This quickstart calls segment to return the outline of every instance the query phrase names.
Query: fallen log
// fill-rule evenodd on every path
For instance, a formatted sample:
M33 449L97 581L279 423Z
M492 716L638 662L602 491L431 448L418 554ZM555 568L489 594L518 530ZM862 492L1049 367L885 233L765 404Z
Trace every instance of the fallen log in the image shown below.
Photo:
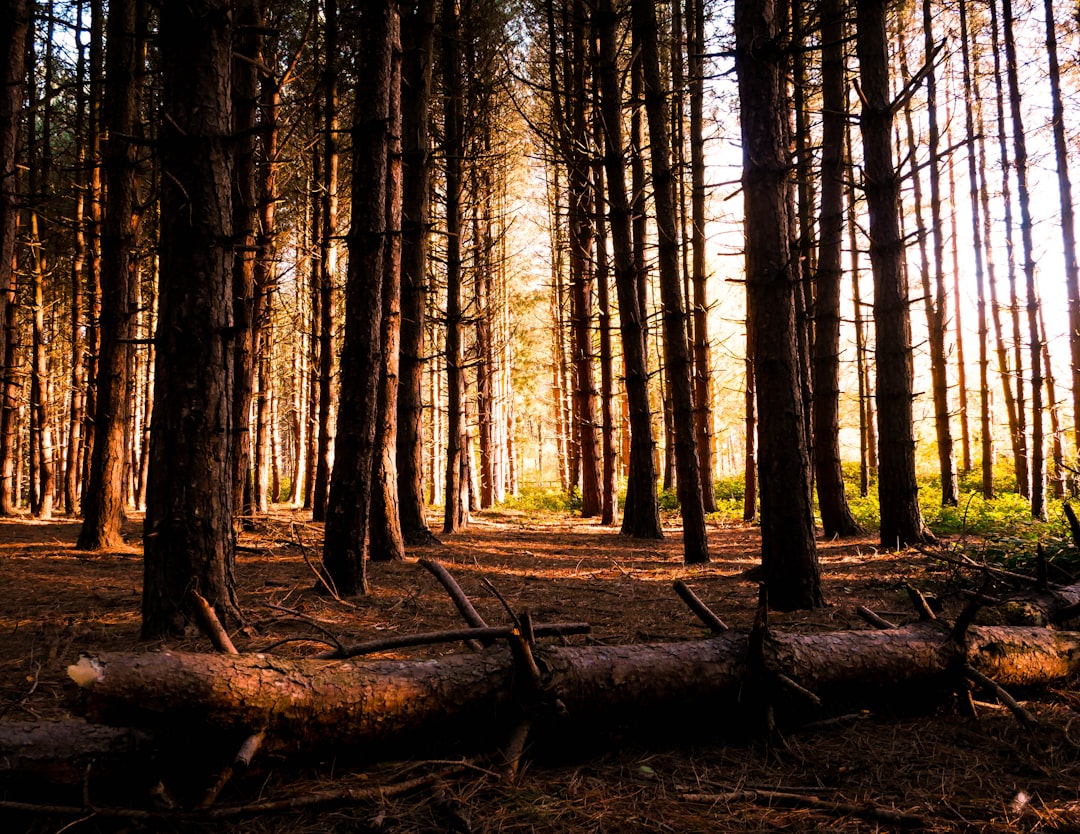
M295 660L256 654L238 656L176 652L103 654L84 658L68 670L72 678L87 691L90 714L97 719L150 728L194 725L242 734L265 731L268 745L291 750L358 750L408 737L423 737L449 729L508 729L527 715L550 721L557 716L594 723L619 714L657 715L656 710L686 705L738 702L741 693L760 692L761 668L788 678L817 696L850 699L854 693L950 679L957 684L969 667L1002 686L1044 685L1080 671L1080 633L1029 627L971 626L958 645L943 625L932 620L885 631L849 631L814 634L770 634L760 643L762 656L752 663L749 635L728 631L700 641L616 646L534 647L534 657L542 675L537 687L530 682L509 649L495 646L480 653L421 660L341 661Z

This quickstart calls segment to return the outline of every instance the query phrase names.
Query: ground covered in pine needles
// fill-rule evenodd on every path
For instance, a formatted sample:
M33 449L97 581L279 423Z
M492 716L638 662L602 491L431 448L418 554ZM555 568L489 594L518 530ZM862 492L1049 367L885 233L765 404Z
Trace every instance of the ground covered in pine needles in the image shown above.
M1052 689L1018 695L1040 724L1028 730L987 694L978 694L974 718L943 703L841 714L785 733L784 744L767 743L753 726L731 736L702 731L716 716L683 716L682 731L656 733L647 726L613 728L584 743L540 739L528 748L516 778L507 778L498 752L443 750L437 758L344 765L331 761L257 760L250 773L224 789L211 816L159 814L143 794L100 808L100 797L82 797L88 808L81 816L11 809L15 801L51 801L0 785L0 831L476 832L700 832L813 831L1080 832L1080 694L1072 681ZM671 590L680 578L730 627L749 630L756 612L758 536L754 527L719 522L710 528L711 564L684 568L677 526L660 542L633 541L597 524L554 514L485 513L464 532L430 546L411 548L406 563L370 565L371 597L342 601L314 591L319 529L296 514L278 511L241 538L237 580L248 629L232 633L239 650L301 655L381 637L463 626L443 587L416 560L436 559L448 569L490 625L510 623L507 607L541 622L589 622L592 634L568 640L613 644L702 638L708 633ZM0 519L0 716L8 720L45 720L69 716L79 700L64 670L84 651L161 649L138 641L141 570L138 524L130 526L130 546L116 553L92 554L74 550L77 522ZM773 629L812 632L868 627L855 612L861 604L898 623L915 619L906 587L918 587L954 616L975 580L948 564L916 551L880 552L871 536L853 541L819 543L827 607L817 611L770 615ZM389 653L383 657L419 657L467 650L454 644ZM171 648L211 651L204 637L169 642ZM207 763L206 779L212 782L217 765Z

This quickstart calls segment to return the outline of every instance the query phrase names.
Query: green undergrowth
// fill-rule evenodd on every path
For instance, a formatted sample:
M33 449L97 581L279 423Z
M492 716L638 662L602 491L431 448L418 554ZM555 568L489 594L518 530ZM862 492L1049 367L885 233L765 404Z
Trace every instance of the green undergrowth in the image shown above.
M924 476L919 479L920 502L925 520L935 534L947 539L977 561L1020 572L1034 572L1037 546L1041 545L1048 560L1062 571L1080 578L1080 551L1072 540L1061 499L1048 499L1046 521L1032 519L1030 503L1015 492L1015 483L1006 472L995 477L996 497L984 499L978 472L960 478L960 500L956 506L942 506L940 483L936 477ZM507 498L505 507L524 512L546 512L579 513L581 506L580 495L576 490L569 494L553 486L525 486L517 496ZM854 517L869 531L879 527L880 517L876 482L871 482L867 495L859 495L857 468L844 466L848 501ZM742 475L717 479L715 489L718 508L714 519L736 522L743 518L745 483ZM678 513L679 505L676 491L660 489L658 494L661 511L666 514ZM619 492L620 512L624 506L625 490ZM1080 511L1080 500L1073 500Z

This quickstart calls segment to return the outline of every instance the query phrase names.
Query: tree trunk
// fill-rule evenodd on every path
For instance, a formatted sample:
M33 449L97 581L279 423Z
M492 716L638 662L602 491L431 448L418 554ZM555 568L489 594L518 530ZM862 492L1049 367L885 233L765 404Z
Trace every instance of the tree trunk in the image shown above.
M473 737L505 729L520 716L515 697L530 683L509 649L498 647L477 654L451 655L428 660L338 661L299 660L261 655L198 654L181 652L99 654L69 668L69 674L87 691L91 716L127 726L166 727L174 734L182 728L203 737L208 727L219 733L266 731L267 747L291 751L372 749L410 739L428 741L467 729ZM763 704L745 694L750 687L767 686L771 676L782 674L824 699L835 696L846 702L896 699L897 692L930 691L958 685L957 670L969 666L1004 686L1046 685L1080 672L1080 634L1037 627L970 626L962 645L952 642L939 622L926 622L889 630L757 635L729 631L701 641L613 646L538 647L534 651L543 671L534 691L559 706L558 713L584 729L615 717L656 715L673 709L692 717L703 707L730 717L720 726L741 727Z
M691 378L692 364L687 338L687 318L679 274L676 216L670 146L666 113L666 91L660 75L656 10L651 0L635 0L632 4L633 24L641 51L644 78L645 104L649 126L650 156L658 242L658 261L663 309L663 334L665 369L673 405L675 451L678 470L677 488L683 524L684 560L687 564L709 562L701 482L694 428L695 416Z
M1074 415L1080 415L1080 267L1077 256L1075 219L1069 163L1068 145L1065 130L1065 108L1062 94L1053 0L1044 0L1044 14L1046 33L1047 70L1051 88L1052 121L1060 206L1060 218L1068 304L1072 399L1074 419L1074 448L1080 452L1080 420Z
M813 362L813 451L820 517L826 538L855 535L863 531L848 506L841 465L839 427L840 314L844 223L844 184L850 169L844 156L844 136L847 113L847 98L844 65L844 21L842 0L827 0L822 6L822 160L818 257L815 279Z
M735 7L736 67L739 82L743 151L743 189L745 204L747 296L748 319L752 335L758 428L762 562L771 605L782 610L820 607L823 603L815 542L809 456L805 426L797 342L796 301L798 265L791 237L792 227L788 197L789 114L784 85L784 55L772 47L783 34L770 0L748 1Z
M975 115L981 104L978 85L973 84L974 57L976 45L973 37L969 37L967 0L961 0L959 7L961 34L962 69L965 103L965 137L968 147L967 153L972 235L976 284L979 352L981 482L983 497L989 499L994 497L993 462L993 436L991 422L991 404L989 382L989 341L986 305L985 247L989 245L989 240L984 240L980 220L980 176L978 162L981 144L976 141Z
M1035 261L1028 175L1028 159L1021 108L1022 103L1019 82L1011 0L1003 0L1003 19L1006 54L1006 61L1017 183L1017 194L1021 216L1021 230L1027 303L1032 408L1031 437L1030 494L1032 517L1042 520L1046 520L1045 487L1043 393L1044 381L1042 367L1041 343L1038 321L1038 303L1035 282Z
M235 555L230 447L232 382L232 177L230 85L233 40L230 4L221 0L196 0L161 7L164 120L160 127L161 165L166 174L161 183L161 237L160 298L147 505L144 527L145 566L142 611L144 639L183 631L192 614L190 590L198 592L213 606L222 623L239 619L233 574Z
M320 167L323 181L316 183L319 189L319 268L317 285L318 307L318 404L316 457L311 499L313 521L324 521L326 517L329 484L333 460L338 401L338 387L334 383L334 331L336 316L335 283L338 279L338 218L339 138L338 63L339 57L337 0L324 0L323 74L321 80L321 150Z
M1000 319L1000 307L996 299L991 299L997 333L999 365L1008 412L1009 427L1014 457L1013 461L1017 492L1026 499L1031 497L1025 404L1025 394L1019 314L1017 303L1013 205L1010 175L1011 162L1007 142L1006 110L1001 65L1001 49L998 19L998 0L988 3L991 19L992 49L997 121L997 135L1001 172L1000 202L1003 207L1003 220L1007 257L1007 272L1010 291L1009 306L1013 348L1013 369L1009 369L1005 336ZM992 222L986 204L989 195L984 191L984 210L987 226ZM995 286L994 273L991 269L991 287L993 292ZM991 240L989 232L985 239Z
M136 39L141 29L137 0L116 0L111 4L107 20L106 89L103 101L105 204L101 236L101 300L93 442L88 484L83 499L83 523L77 545L82 550L110 549L124 543L121 534L125 501L123 483L125 430L130 420L133 385L130 368L137 282L135 250L138 221L136 210L136 149L127 137L133 137L141 70Z
M928 128L931 231L933 246L931 262L934 276L932 302L930 290L925 291L928 322L928 336L931 358L931 373L935 418L935 424L943 506L956 506L960 500L951 423L948 372L945 342L946 338L947 317L944 269L944 233L941 213L942 209L937 92L937 73L934 63L938 50L934 40L933 17L935 11L930 0L922 0L924 43L924 61L928 67L926 77Z
M614 526L617 516L617 453L614 405L615 385L610 294L607 206L603 156L599 153L593 164L592 176L596 251L595 281L597 288L597 306L600 350L602 443L602 499L601 524ZM594 142L597 149L604 147L603 122L597 105L593 112ZM600 87L599 54L594 52L592 59L594 70L594 101L600 101Z
M382 338L380 384L378 407L370 545L371 558L381 560L403 560L405 546L399 512L397 458L399 369L400 365L402 231L402 154L401 82L402 48L399 16L395 13L391 18L391 78L388 96L389 128L385 200L386 248L382 274L383 288L381 334Z
M628 405L631 437L627 493L621 530L625 534L637 538L662 538L662 532L656 488L656 473L653 454L654 440L649 400L644 301L633 249L631 206L627 197L622 130L622 111L617 56L616 27L617 19L612 0L601 0L596 12L600 49L601 113L605 133L604 160L607 183L615 282L620 312L619 320L625 370L625 387Z
M903 268L903 243L899 229L899 179L892 157L893 110L890 95L885 0L857 0L857 48L864 101L860 123L863 140L865 188L869 214L870 253L875 285L874 314L877 336L877 415L879 438L879 502L881 510L880 540L883 546L897 548L927 540L930 535L924 523L918 499L912 412L913 372L908 293Z
M340 363L342 379L338 427L328 499L323 555L324 571L338 595L351 596L367 592L366 557L368 552L375 467L379 385L371 383L381 378L382 350L383 279L388 246L389 151L391 138L391 87L393 80L393 49L397 12L396 2L366 9L360 19L356 96L352 129L354 152L353 158L351 223L347 239L349 258L345 295L344 337Z
M462 340L463 317L461 302L461 220L463 104L459 60L460 19L455 0L444 0L442 8L444 124L444 150L446 159L445 212L446 234L446 280L447 284L445 357L447 385L447 432L443 532L450 535L467 525L468 515L467 495L468 485L462 478L467 450L465 443L466 426L464 421L465 393Z
M704 128L704 95L706 15L705 0L686 0L689 68L691 178L693 325L695 427L705 512L717 511L713 454L712 376L708 321L709 308L706 257L706 174Z
M428 113L432 82L435 0L415 0L402 20L403 59L402 74L402 126L403 160L401 314L397 455L399 509L403 538L407 544L429 544L435 539L427 526L423 497L423 403L422 392L425 319L428 289L427 273L429 231L431 158Z
M14 331L16 297L15 258L18 218L21 202L18 192L18 143L20 119L24 111L26 41L32 14L30 0L5 0L0 9L0 57L2 61L3 85L0 89L0 326L4 335L2 342L2 402L0 422L0 515L14 514L17 497L14 487L15 448L14 411L16 407Z

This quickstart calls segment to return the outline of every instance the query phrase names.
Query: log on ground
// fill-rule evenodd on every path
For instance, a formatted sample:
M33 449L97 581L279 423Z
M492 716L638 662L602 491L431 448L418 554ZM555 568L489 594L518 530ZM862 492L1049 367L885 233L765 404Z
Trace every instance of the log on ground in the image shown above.
M541 647L534 652L543 675L539 688L532 687L507 648L494 647L480 653L421 660L340 661L296 660L256 654L233 656L176 652L103 654L85 658L70 669L73 678L87 690L92 717L146 727L187 723L242 733L265 731L272 746L294 750L333 749L342 751L457 729L469 735L479 730L506 729L529 710L544 720L557 716L597 723L619 714L655 715L657 709L738 700L740 693L761 692L761 680L781 674L821 696L842 695L846 702L862 690L923 684L931 688L944 677L960 675L965 663L1004 686L1042 686L1080 671L1080 634L1033 627L972 626L961 646L953 642L945 625L929 621L886 631L848 631L817 634L769 634L761 658L751 658L747 633L727 632L701 641L615 646Z

